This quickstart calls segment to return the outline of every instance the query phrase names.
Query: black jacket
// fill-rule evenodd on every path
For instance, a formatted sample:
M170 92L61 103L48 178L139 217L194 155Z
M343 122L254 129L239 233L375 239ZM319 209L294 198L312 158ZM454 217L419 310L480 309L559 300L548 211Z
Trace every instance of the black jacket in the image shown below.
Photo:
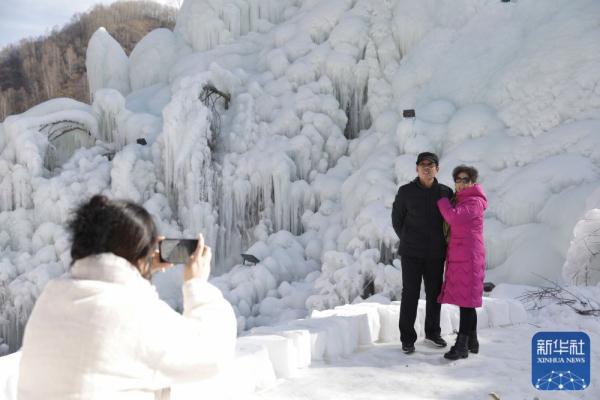
M453 192L451 188L442 184L435 179L432 188L427 188L421 185L418 178L409 183L400 187L395 198L392 213L392 225L400 240L400 245L398 251L399 255L403 256L423 258L444 258L446 253L446 242L443 230L443 219L437 207L437 200L443 197L452 198Z

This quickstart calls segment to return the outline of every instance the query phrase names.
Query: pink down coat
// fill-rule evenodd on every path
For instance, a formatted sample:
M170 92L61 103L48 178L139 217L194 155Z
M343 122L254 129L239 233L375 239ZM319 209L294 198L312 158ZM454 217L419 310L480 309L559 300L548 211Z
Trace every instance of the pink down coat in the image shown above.
M447 252L445 276L441 292L438 298L438 302L452 304L462 307L474 308L482 305L483 284L486 264L486 257L483 236L484 211L487 207L487 199L481 187L477 184L456 193L456 204L455 208L446 197L441 199L436 203L444 219L450 226L450 237Z

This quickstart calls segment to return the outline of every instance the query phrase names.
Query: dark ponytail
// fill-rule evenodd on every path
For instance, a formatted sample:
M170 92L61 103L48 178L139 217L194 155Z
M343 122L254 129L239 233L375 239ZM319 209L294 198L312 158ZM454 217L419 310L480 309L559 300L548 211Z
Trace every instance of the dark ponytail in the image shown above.
M156 240L156 228L151 216L143 207L132 202L121 200L110 200L106 197L101 195L95 195L87 202L81 205L75 212L74 217L69 224L69 228L73 241L71 249L72 262L91 255L109 252L126 259L131 263L135 265L138 260L151 254Z

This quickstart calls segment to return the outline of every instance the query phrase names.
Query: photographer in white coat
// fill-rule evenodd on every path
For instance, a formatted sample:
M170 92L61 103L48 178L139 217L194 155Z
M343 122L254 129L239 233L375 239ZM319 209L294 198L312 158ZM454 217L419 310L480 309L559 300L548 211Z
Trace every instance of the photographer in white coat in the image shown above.
M149 279L153 270L172 266L160 263L157 248L158 237L151 216L143 207L127 201L113 200L97 195L78 209L70 225L73 240L71 252L73 263L68 277L49 281L38 299L26 326L23 342L18 392L19 400L40 399L153 399L162 397L172 384L197 381L212 376L233 356L236 336L236 321L232 308L218 289L209 283L211 252L201 236L197 248L185 266L183 290L184 308L183 315L177 313L159 298Z

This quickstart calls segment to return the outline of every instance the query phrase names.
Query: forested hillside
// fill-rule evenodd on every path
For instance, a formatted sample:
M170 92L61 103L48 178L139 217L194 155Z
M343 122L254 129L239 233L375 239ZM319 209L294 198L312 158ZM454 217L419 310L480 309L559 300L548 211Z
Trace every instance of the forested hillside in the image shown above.
M8 115L22 112L33 106L51 98L60 97L68 97L87 102L89 98L89 93L85 67L86 48L90 37L102 25L123 47L128 55L137 42L154 28L164 27L172 29L175 23L176 9L149 1L121 1L108 6L98 5L86 13L74 15L69 23L61 28L56 28L47 36L23 40L19 43L5 48L0 54L0 122Z

